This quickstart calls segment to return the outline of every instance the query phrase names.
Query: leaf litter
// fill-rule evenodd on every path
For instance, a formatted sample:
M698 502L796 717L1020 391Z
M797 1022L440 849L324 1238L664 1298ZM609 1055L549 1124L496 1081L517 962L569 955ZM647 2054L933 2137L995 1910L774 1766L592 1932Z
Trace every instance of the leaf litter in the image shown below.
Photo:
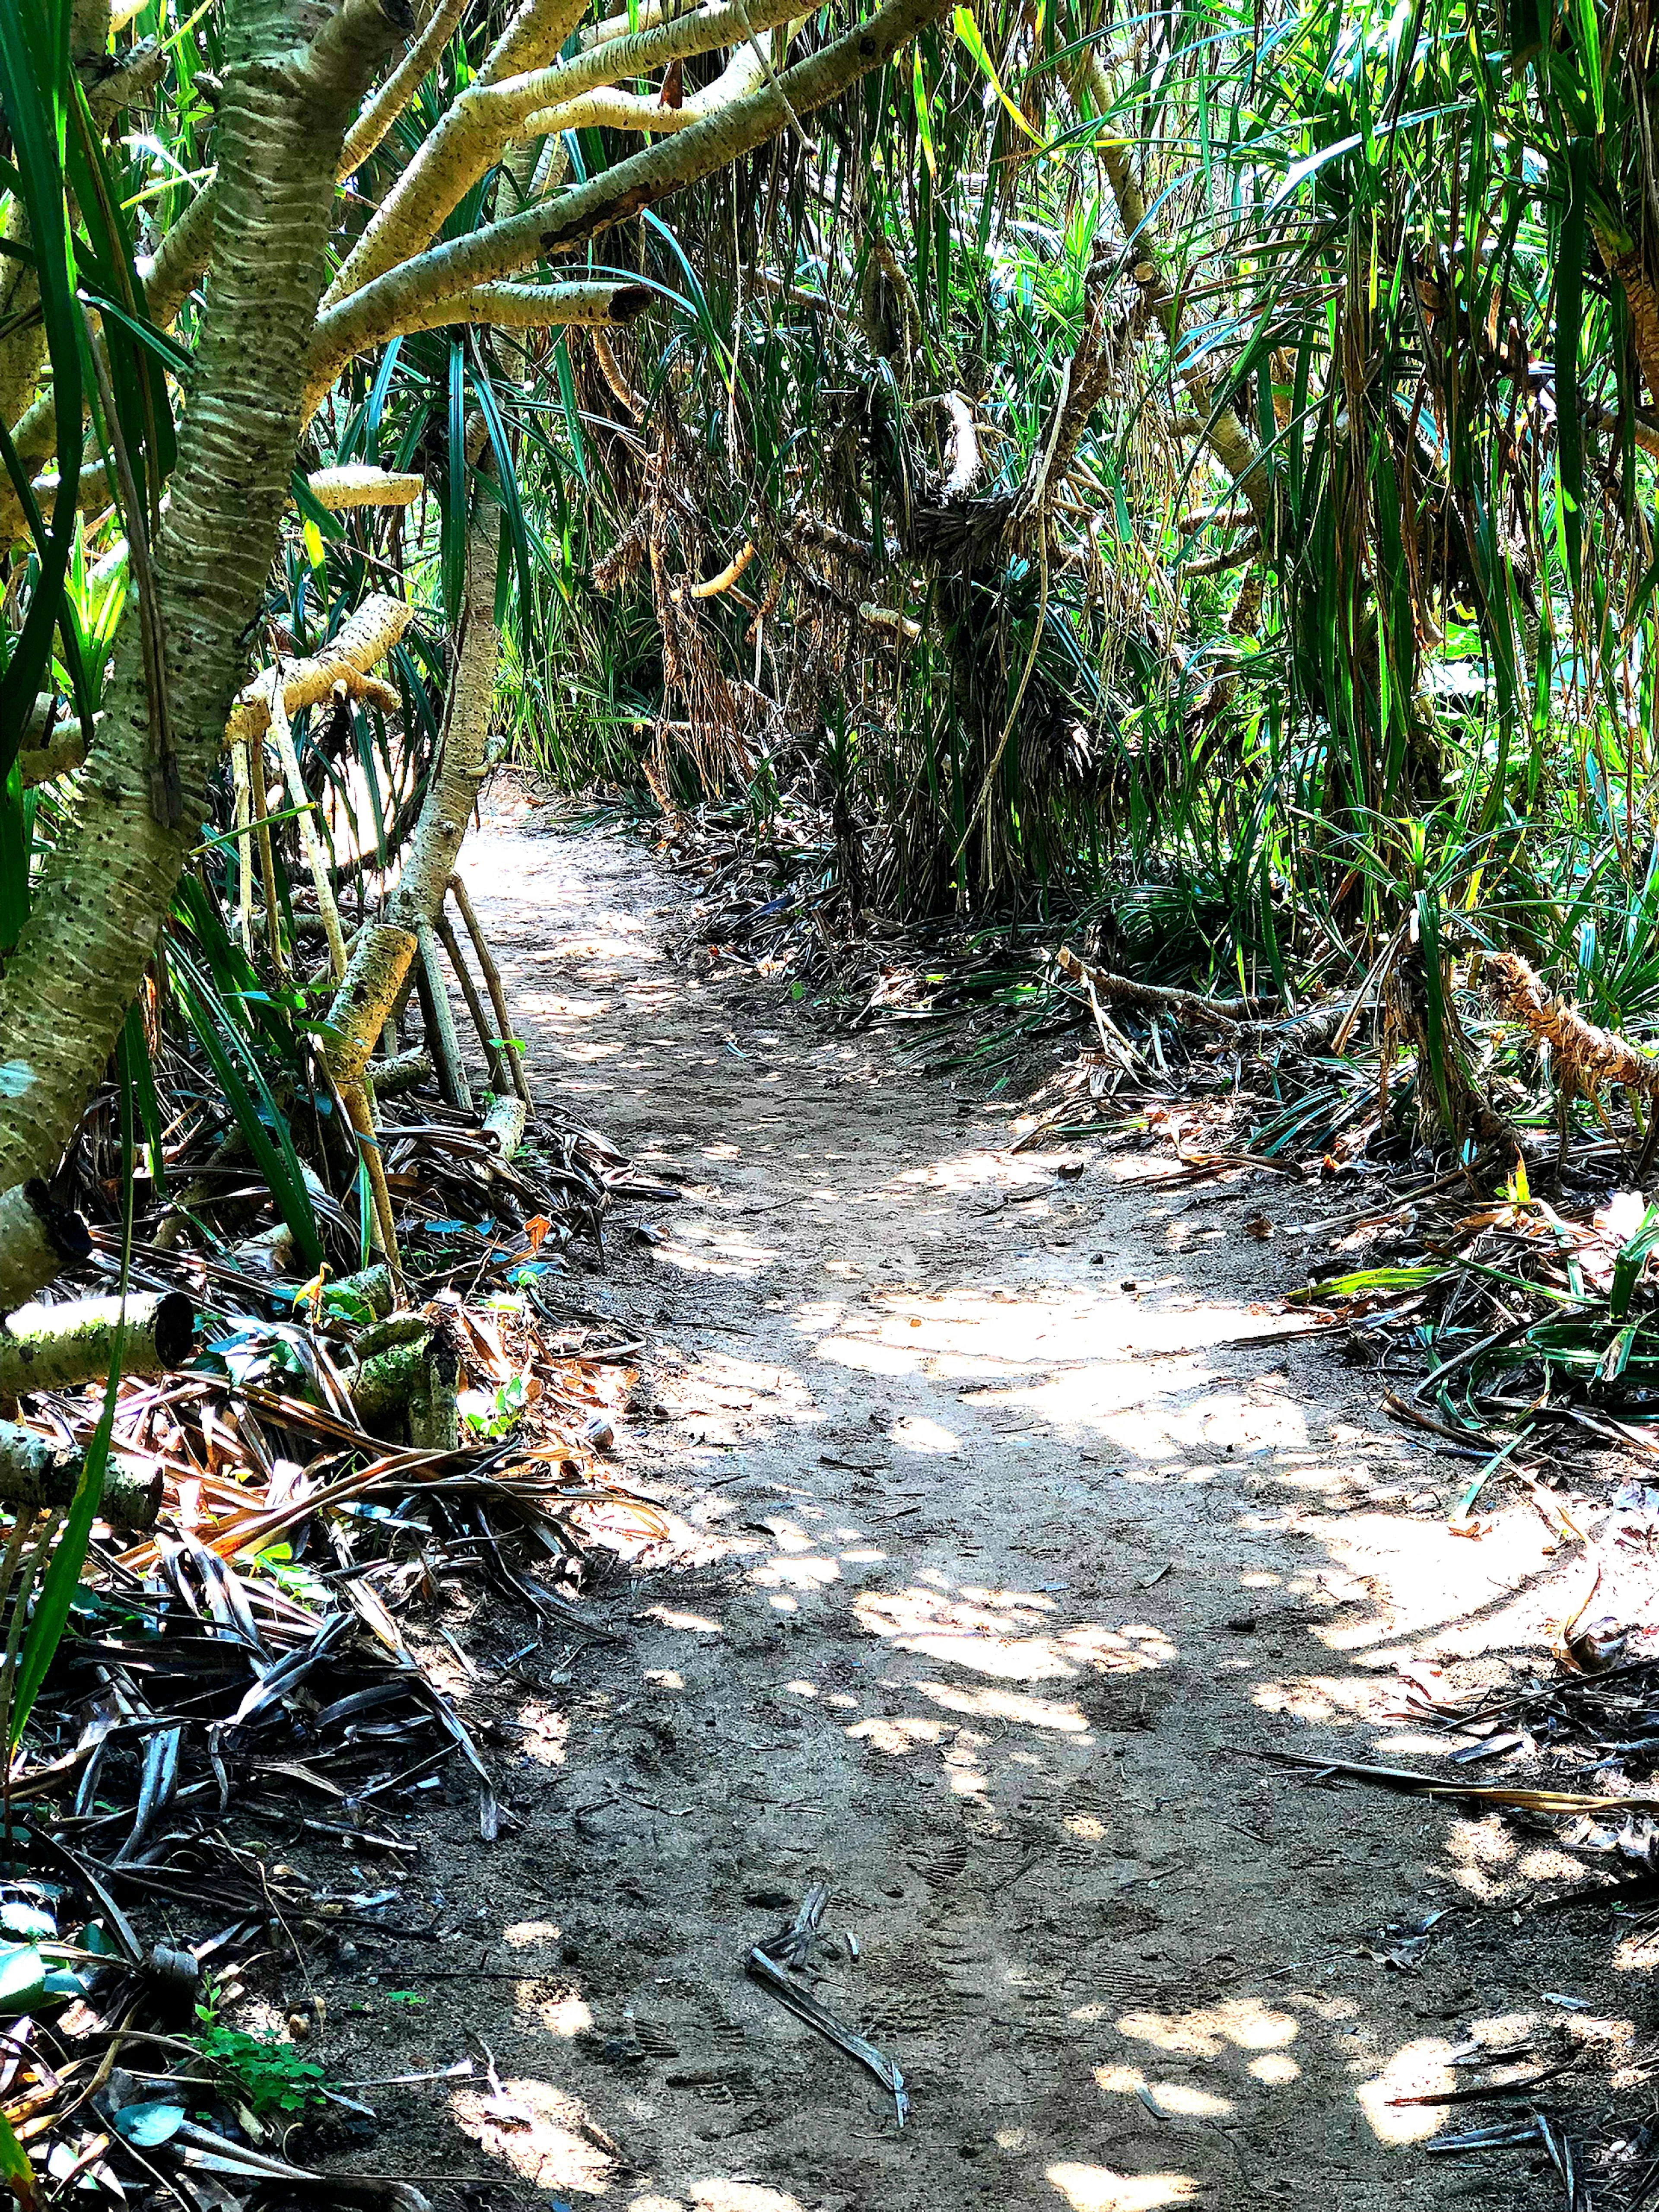
M512 1827L483 1747L428 1657L417 1620L459 1592L508 1601L567 1644L615 1639L586 1597L607 1557L646 1557L668 1534L656 1505L617 1483L601 1458L645 1347L568 1296L566 1255L579 1240L598 1248L615 1203L672 1201L676 1188L640 1175L599 1134L540 1125L507 1166L489 1134L413 1085L381 1129L407 1291L398 1305L386 1262L299 1282L270 1191L241 1171L227 1179L211 1121L183 1111L131 1228L129 1301L165 1293L197 1326L115 1388L109 1480L71 1614L0 1794L0 2094L10 2126L3 2177L27 2208L63 2193L227 2212L263 2196L422 2212L412 2184L324 2172L277 2153L288 2130L331 2106L372 2118L369 2106L328 2084L296 2014L289 2038L242 2034L220 2021L272 1952L304 1960L355 1930L386 1930L417 1846L400 1829L423 1792L465 1773L488 1842ZM74 1466L97 1429L105 1391L88 1364L88 1386L28 1392L7 1409ZM106 1215L118 1158L114 1097L95 1100L77 1158L89 1211ZM93 1229L91 1251L57 1285L71 1321L118 1275L119 1231ZM337 1886L285 1860L343 1848L387 1868L387 1887ZM36 1516L19 1506L3 1565L14 1652L38 1578L14 1571ZM166 1230L187 1188L217 1224L203 1252L178 1249ZM313 1192L319 1225L337 1250L346 1227ZM46 1554L63 1518L50 1510L29 1558Z

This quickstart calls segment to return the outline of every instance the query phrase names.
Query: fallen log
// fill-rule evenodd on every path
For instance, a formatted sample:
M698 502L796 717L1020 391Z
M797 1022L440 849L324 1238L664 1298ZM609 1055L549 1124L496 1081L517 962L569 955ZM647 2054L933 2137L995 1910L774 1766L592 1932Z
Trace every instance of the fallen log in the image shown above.
M104 1297L19 1307L0 1326L0 1394L14 1397L29 1393L68 1389L105 1379L110 1371L124 1304L118 1297ZM127 1376L157 1376L180 1364L189 1354L196 1327L193 1302L180 1291L131 1296L125 1301L119 1371Z
M78 1448L63 1452L30 1430L12 1423L0 1421L0 1504L15 1514L33 1516L47 1509L62 1509L71 1502L85 1468L85 1452ZM112 1459L106 1467L100 1508L103 1517L118 1530L144 1533L154 1528L162 1497L163 1478L159 1468L151 1476L138 1476Z

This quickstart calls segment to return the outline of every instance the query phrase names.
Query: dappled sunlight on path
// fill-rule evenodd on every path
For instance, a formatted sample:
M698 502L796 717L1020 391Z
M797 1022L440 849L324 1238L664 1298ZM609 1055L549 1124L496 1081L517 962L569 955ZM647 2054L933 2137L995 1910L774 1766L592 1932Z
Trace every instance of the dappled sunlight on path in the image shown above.
M884 1041L812 1028L738 975L699 976L665 957L660 939L684 922L679 890L624 842L537 833L533 823L470 840L463 865L512 978L532 1082L683 1194L606 1229L607 1261L572 1248L550 1294L647 1336L653 1347L619 1413L617 1480L665 1516L589 1608L615 1644L543 1644L552 1686L521 1704L525 1894L489 2014L501 2094L455 2090L455 2122L499 2167L552 2198L633 2212L851 2212L878 2204L1104 2212L1273 2205L1353 2212L1467 2203L1468 2172L1420 2151L1443 2112L1454 2053L1539 2015L1474 1905L1500 1903L1530 1877L1485 1826L1421 1805L1331 1795L1247 1755L1267 1747L1408 1759L1422 1743L1401 1699L1401 1666L1540 1649L1561 1590L1548 1533L1535 1516L1503 1516L1478 1547L1416 1507L1425 1459L1379 1417L1373 1386L1333 1360L1321 1320L1285 1305L1263 1246L1242 1232L1261 1194L1242 1179L1197 1194L1141 1156L1103 1150L1068 1178L1008 1146L1010 1118L902 1071ZM815 1994L902 2065L913 2103L901 2133L890 2096L744 1975L748 1947L775 1931L815 1877L832 1883ZM1506 2166L1492 2203L1549 2203ZM1623 2013L1586 2008L1615 2039Z

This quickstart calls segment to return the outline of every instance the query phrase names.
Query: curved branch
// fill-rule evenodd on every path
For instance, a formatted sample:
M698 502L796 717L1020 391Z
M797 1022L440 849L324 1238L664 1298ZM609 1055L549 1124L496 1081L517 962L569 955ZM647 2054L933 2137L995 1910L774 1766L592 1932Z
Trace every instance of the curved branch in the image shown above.
M352 174L374 152L409 102L459 25L468 0L441 0L389 76L372 94L346 137L337 169L340 180Z
M753 87L757 73L748 47L718 81L678 109L663 107L654 96L598 91L624 78L642 76L674 58L686 58L744 40L750 33L786 21L800 0L755 0L754 10L708 0L684 16L590 46L550 67L495 81L483 76L464 92L413 155L351 252L327 295L326 305L336 305L428 244L469 189L486 174L510 139L601 125L667 132L684 127Z
M414 610L406 603L377 592L366 599L341 628L321 656L284 663L280 672L284 710L290 716L327 698L337 684L343 684L355 696L363 694L374 681L368 672L393 648L409 626ZM278 677L277 669L264 669L238 693L224 730L225 745L260 739L271 725L271 698ZM393 708L400 703L399 696L389 687L379 684L376 702Z
M799 9L800 0L756 0L753 8L705 0L702 5L669 22L594 45L552 68L506 81L490 89L485 111L512 131L525 131L540 135L552 126L540 118L589 92L651 74L674 59L689 59L728 46L742 47L753 64L748 40L788 21ZM641 106L656 110L658 129L673 129L676 118L687 112L707 113L732 94L720 90L730 70L702 92L690 96L680 109L664 109L656 95L638 96Z
M869 19L742 99L541 204L437 246L374 280L319 318L319 339L343 360L375 340L376 333L398 330L429 302L459 294L475 284L513 276L542 257L566 252L701 178L726 166L784 130L792 119L828 104L867 72L879 66L944 12L948 0L886 0Z
M714 84L684 100L678 107L664 106L658 94L635 94L611 88L599 88L556 107L537 112L522 127L538 136L577 129L604 127L668 137L690 128L755 88L765 75L765 60L748 47L738 53Z

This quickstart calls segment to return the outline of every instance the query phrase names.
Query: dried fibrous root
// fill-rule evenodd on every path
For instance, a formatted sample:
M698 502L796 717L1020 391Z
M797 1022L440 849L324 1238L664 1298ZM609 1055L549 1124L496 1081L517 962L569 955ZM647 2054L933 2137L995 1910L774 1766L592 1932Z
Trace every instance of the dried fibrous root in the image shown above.
M774 569L770 581L745 631L744 641L747 646L755 646L761 636L765 624L770 620L781 595L785 572L781 562Z
M594 588L606 594L615 592L627 578L638 571L647 559L649 546L650 520L648 512L638 514L614 545L593 567Z
M631 383L602 325L593 329L592 343L604 378L614 398L633 421L642 422L646 413L646 404Z
M961 393L952 390L942 394L940 403L950 414L951 425L947 453L946 475L942 494L947 500L968 496L981 469L981 455L971 407Z
M1659 1099L1659 1060L1643 1052L1623 1037L1591 1023L1550 992L1530 965L1519 954L1504 952L1492 957L1488 968L1489 988L1498 1007L1551 1047L1562 1087L1593 1097L1605 1086L1616 1085L1638 1091L1650 1100Z
M414 611L404 602L378 592L363 602L319 656L284 663L281 674L283 703L290 716L327 698L341 685L349 696L366 698L386 711L395 711L402 702L395 688L373 677L369 672L400 641ZM264 670L238 695L227 724L226 744L260 739L271 725L271 698L279 672L274 668Z

